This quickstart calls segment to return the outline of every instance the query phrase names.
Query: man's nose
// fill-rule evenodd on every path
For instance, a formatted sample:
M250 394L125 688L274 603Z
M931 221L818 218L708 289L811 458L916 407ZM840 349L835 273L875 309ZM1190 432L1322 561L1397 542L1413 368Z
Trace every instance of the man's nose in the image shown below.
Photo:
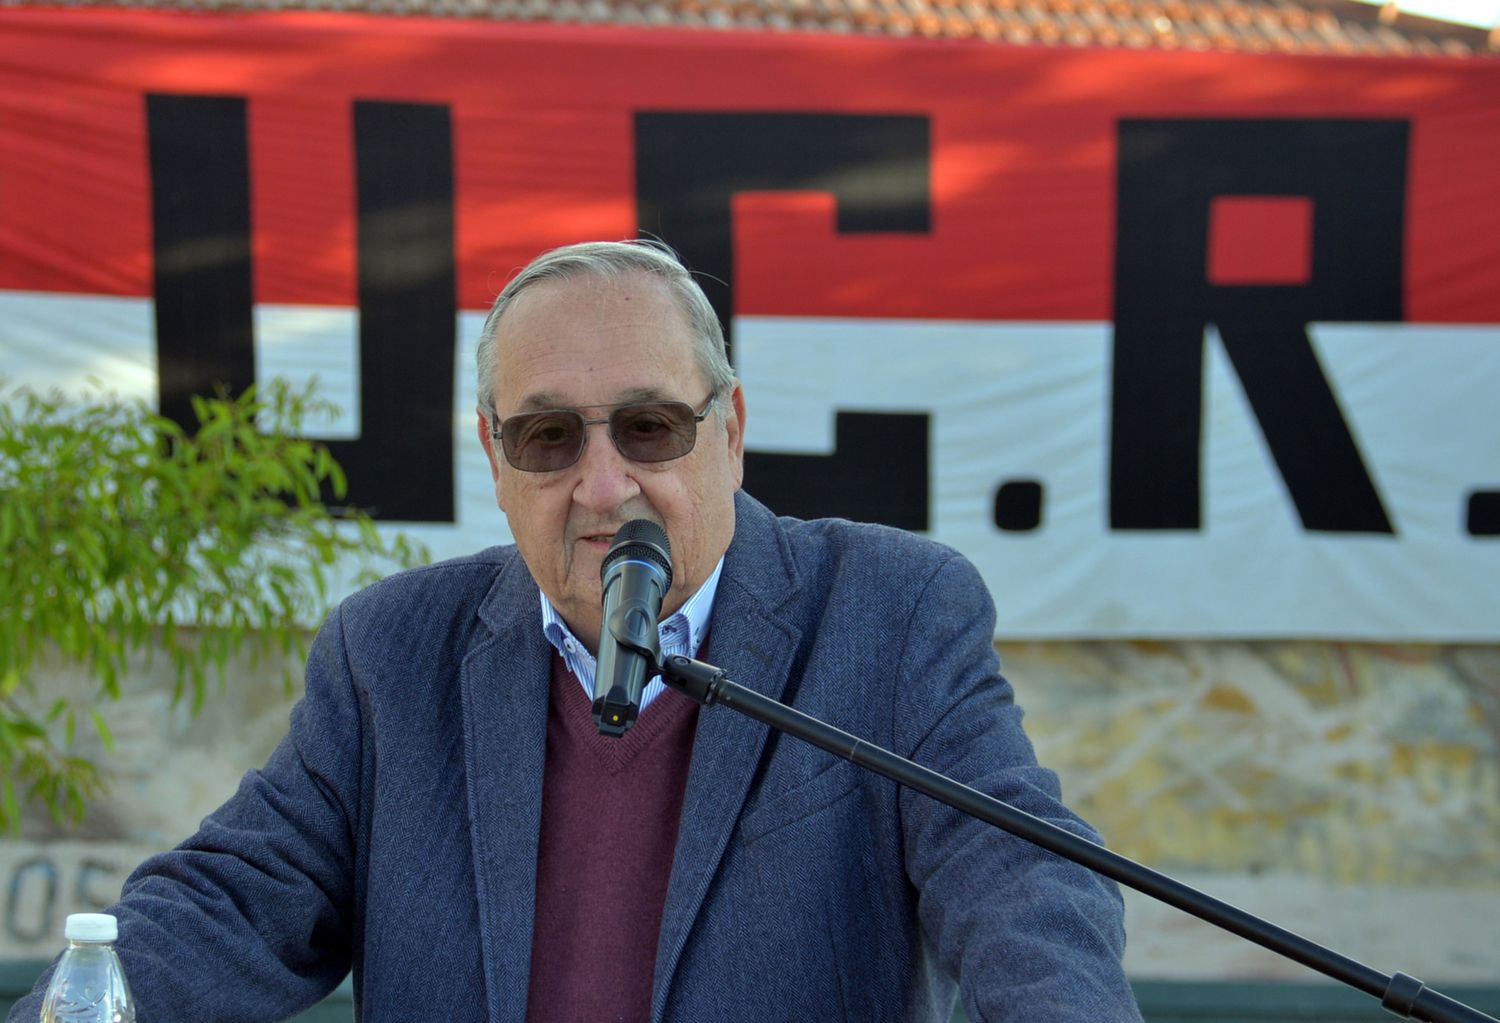
M637 467L619 452L609 434L607 424L589 424L585 445L577 464L579 475L574 494L575 502L592 511L609 514L641 491L634 474Z

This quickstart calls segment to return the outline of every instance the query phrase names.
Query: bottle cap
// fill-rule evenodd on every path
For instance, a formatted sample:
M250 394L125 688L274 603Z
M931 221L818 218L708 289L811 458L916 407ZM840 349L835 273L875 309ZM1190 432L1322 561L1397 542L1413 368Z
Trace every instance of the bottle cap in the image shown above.
M74 913L66 917L64 936L68 941L114 942L118 936L118 925L116 917L110 914L96 913Z

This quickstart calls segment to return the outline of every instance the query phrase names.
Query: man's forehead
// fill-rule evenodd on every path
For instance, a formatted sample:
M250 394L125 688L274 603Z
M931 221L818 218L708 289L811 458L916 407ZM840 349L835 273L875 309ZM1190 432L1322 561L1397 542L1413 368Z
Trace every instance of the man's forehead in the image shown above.
M553 408L596 407L657 400L695 401L702 377L690 323L667 282L650 275L633 273L615 279L591 274L537 282L518 293L499 320L495 335L496 394L504 414Z
M666 281L643 274L631 273L618 278L605 278L594 274L540 281L514 295L495 327L495 340L500 358L522 356L533 343L575 338L584 342L599 334L634 329L643 330L646 337L658 337L679 332L691 335L689 319Z
M514 295L501 322L519 309L530 311L541 305L561 301L582 312L593 302L601 306L620 300L625 302L646 301L650 304L661 301L673 307L677 306L670 284L661 277L642 271L632 270L614 274L585 271L535 281Z

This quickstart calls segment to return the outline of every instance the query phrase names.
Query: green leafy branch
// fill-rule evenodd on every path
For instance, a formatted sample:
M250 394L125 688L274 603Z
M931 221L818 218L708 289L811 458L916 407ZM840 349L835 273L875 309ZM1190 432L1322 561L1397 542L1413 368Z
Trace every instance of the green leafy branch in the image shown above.
M132 653L169 656L176 673L175 699L188 698L195 713L203 705L211 672L222 686L228 661L238 653L304 655L308 625L326 614L336 570L350 562L404 568L427 556L403 537L387 542L365 512L324 502L325 491L341 502L347 492L345 476L325 445L301 436L303 426L332 410L312 393L277 382L233 397L194 398L197 431L190 433L142 403L99 394L78 401L16 388L0 403L0 657L0 829L17 830L25 803L37 801L60 823L79 820L89 800L103 792L104 776L98 765L72 752L82 712L107 750L112 743L103 706L120 697L120 681ZM33 671L53 653L82 667L99 685L98 699L85 708L60 698L42 711Z

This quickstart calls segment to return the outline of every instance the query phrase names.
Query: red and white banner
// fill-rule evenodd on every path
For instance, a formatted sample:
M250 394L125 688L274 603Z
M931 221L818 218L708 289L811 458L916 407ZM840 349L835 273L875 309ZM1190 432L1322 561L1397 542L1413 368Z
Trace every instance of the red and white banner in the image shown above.
M922 530L973 558L995 592L1004 637L1314 637L1497 641L1500 550L1500 260L1500 67L1491 61L1391 60L1032 48L967 43L315 15L13 10L0 17L0 374L10 383L80 390L90 377L183 416L188 395L222 382L316 375L345 413L322 432L350 473L352 497L447 556L508 539L473 432L473 345L483 310L510 274L542 249L575 240L657 234L685 255L726 320L749 402L747 489L787 514L838 514Z

